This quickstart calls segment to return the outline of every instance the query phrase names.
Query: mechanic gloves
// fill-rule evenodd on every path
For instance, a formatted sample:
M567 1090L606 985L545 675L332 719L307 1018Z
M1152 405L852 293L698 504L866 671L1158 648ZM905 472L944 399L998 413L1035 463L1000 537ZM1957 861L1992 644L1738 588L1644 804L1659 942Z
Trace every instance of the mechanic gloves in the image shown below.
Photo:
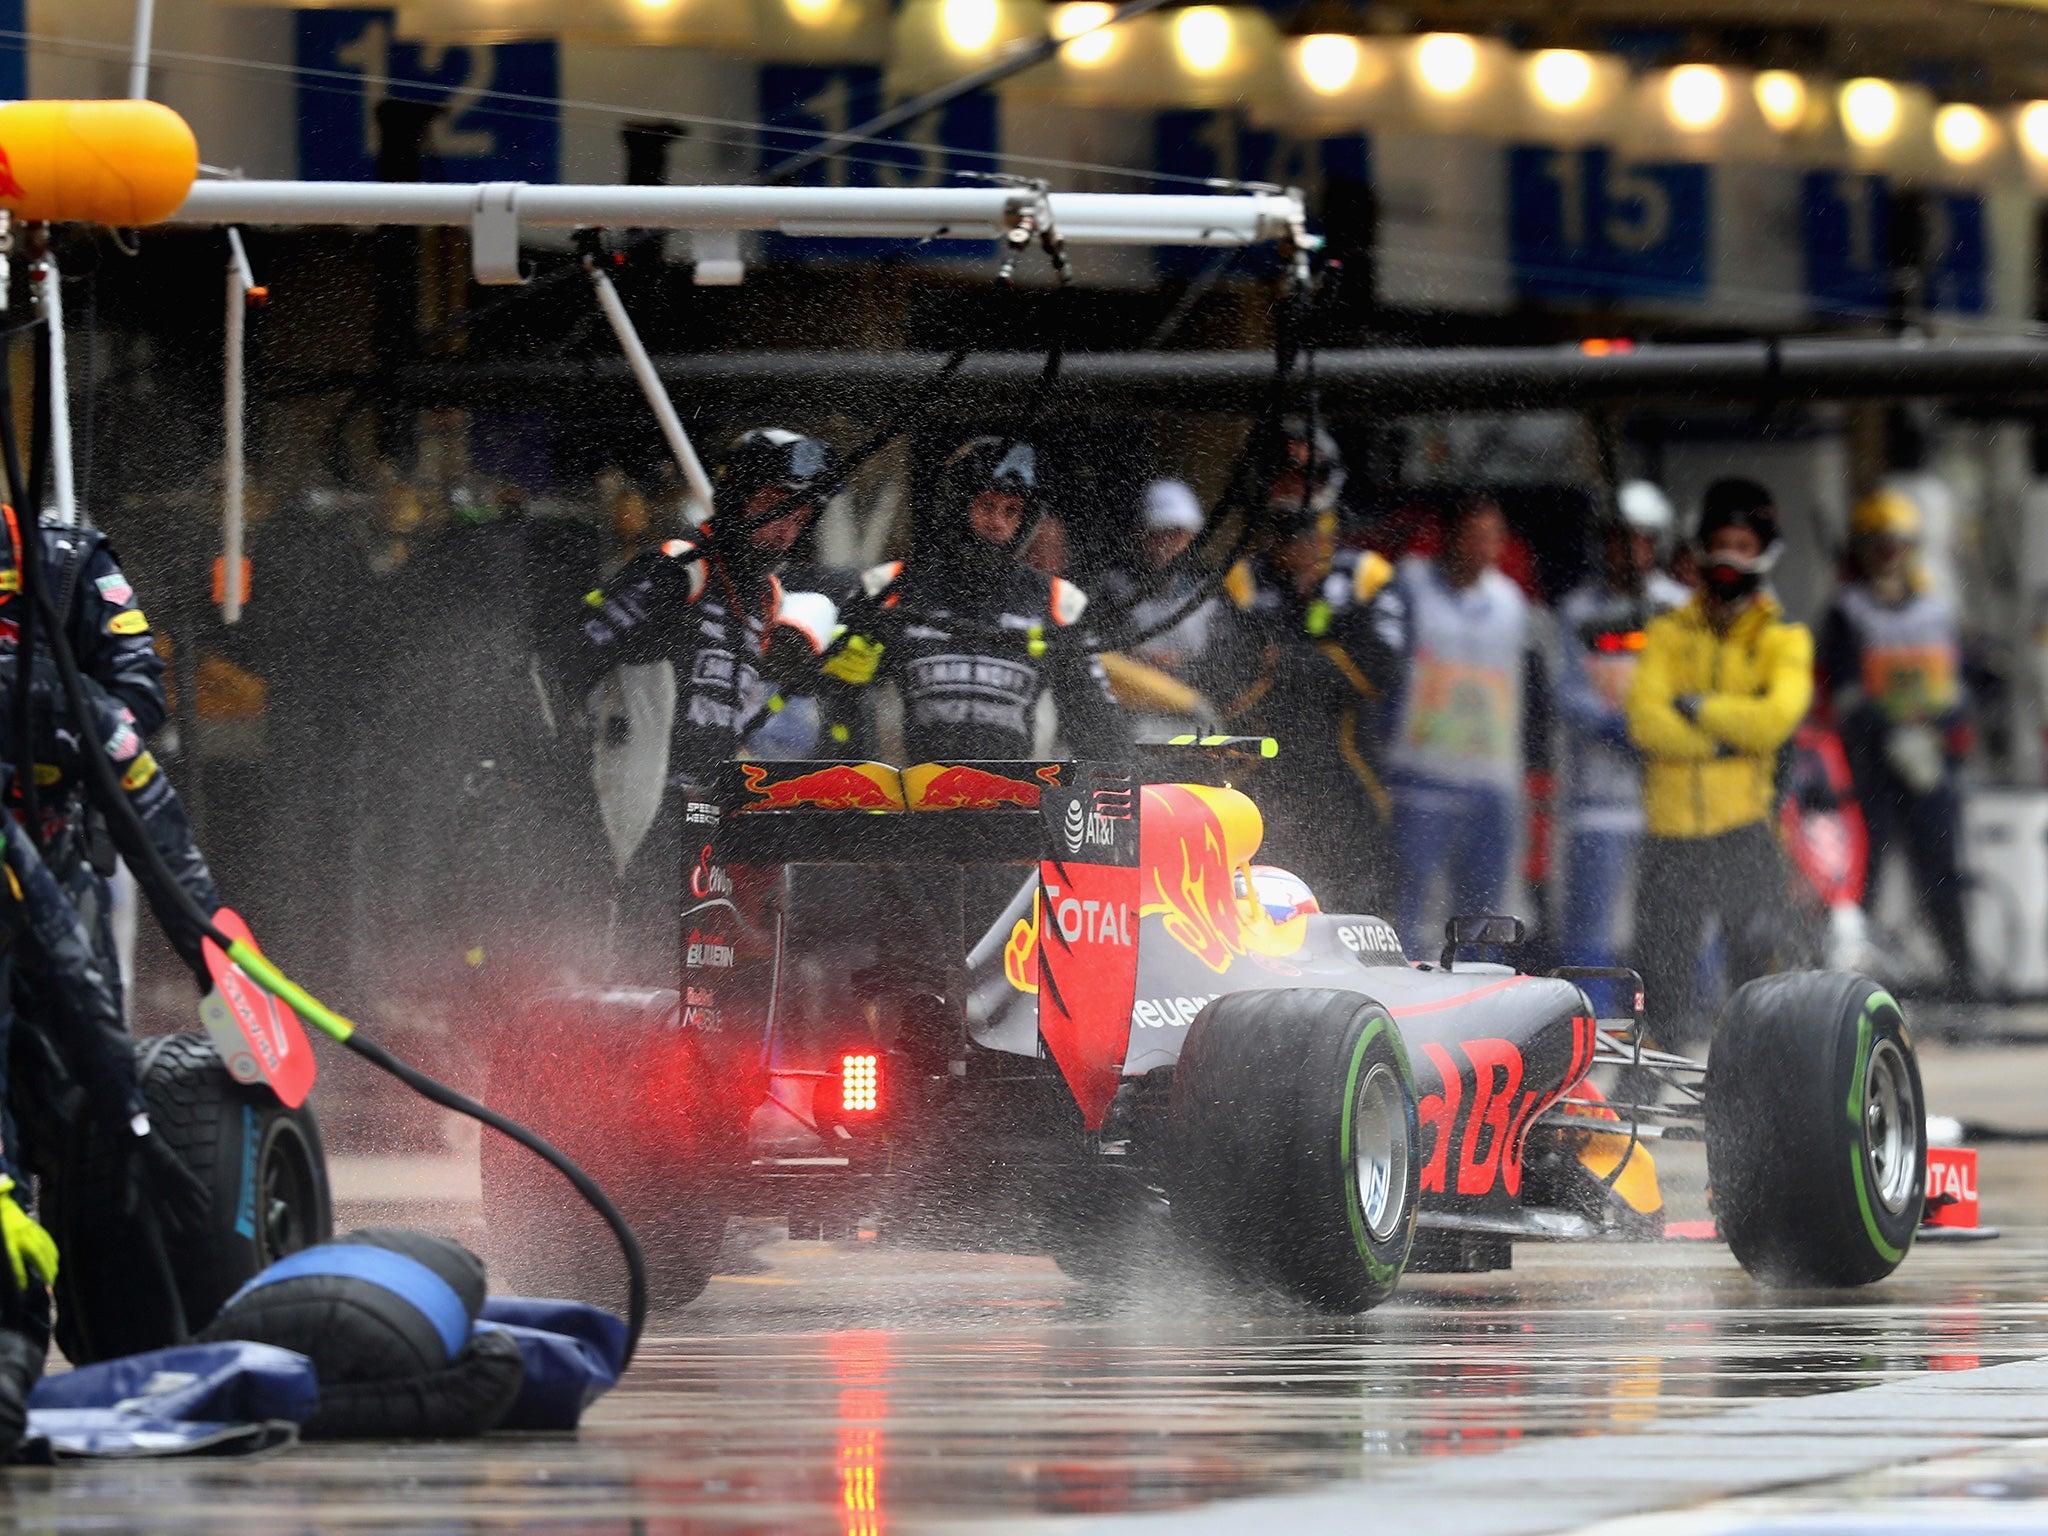
M147 1114L137 1114L129 1124L134 1137L131 1148L135 1158L136 1197L147 1195L169 1233L188 1237L202 1234L214 1208L210 1189L162 1138L152 1132Z
M59 1257L57 1247L49 1232L25 1212L13 1197L14 1183L11 1177L0 1173L0 1236L4 1241L18 1291L26 1291L30 1286L29 1273L33 1269L40 1284L47 1286L54 1282L58 1273Z
M871 682L876 674L884 647L882 643L857 634L847 636L842 646L821 664L821 668L827 675L851 686L865 686Z

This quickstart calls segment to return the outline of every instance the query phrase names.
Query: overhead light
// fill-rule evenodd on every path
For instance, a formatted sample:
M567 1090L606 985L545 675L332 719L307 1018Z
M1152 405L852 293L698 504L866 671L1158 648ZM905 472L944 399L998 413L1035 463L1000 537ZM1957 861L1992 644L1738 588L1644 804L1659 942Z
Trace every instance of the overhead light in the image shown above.
M1582 51L1565 49L1548 49L1535 54L1531 63L1531 81L1538 99L1546 106L1556 111L1573 111L1585 105L1591 96L1594 75L1592 58Z
M1052 34L1063 41L1062 54L1070 62L1085 67L1097 65L1106 60L1115 47L1116 37L1114 30L1105 25L1114 14L1114 7L1105 0L1072 0L1053 11Z
M1901 117L1901 99L1897 88L1885 80L1867 77L1850 81L1842 89L1838 101L1844 133L1857 146L1867 149L1881 148L1897 136Z
M1174 22L1174 43L1183 65L1193 73L1204 75L1216 73L1228 63L1232 52L1233 30L1230 16L1221 7L1204 5L1181 10Z
M1300 40L1297 56L1301 75L1311 89L1321 95L1332 96L1342 93L1355 81L1360 71L1361 51L1357 38L1343 34L1315 34Z
M2048 101L2037 100L2027 103L2017 114L2018 137L2023 148L2030 157L2048 162Z
M1726 75L1714 66L1694 64L1682 66L1672 71L1667 80L1665 90L1667 112L1673 123L1681 129L1694 132L1703 132L1717 127L1725 117L1728 109L1728 89Z
M785 0L785 6L793 19L805 26L816 27L827 25L835 18L841 8L841 0Z
M941 29L948 46L960 53L978 53L987 48L995 36L1000 18L998 0L943 0L941 11Z
M1958 165L1971 165L1983 159L1993 147L1995 130L1989 116L1975 105L1952 103L1941 107L1934 118L1934 132L1937 145L1945 158Z
M1760 73L1754 80L1754 92L1759 111L1771 128L1781 133L1792 133L1807 121L1808 89L1802 77L1790 71L1771 70Z
M1478 52L1473 40L1467 35L1455 33L1434 33L1423 36L1418 45L1416 55L1417 72L1423 87L1439 97L1450 98L1462 95L1472 86L1478 70Z

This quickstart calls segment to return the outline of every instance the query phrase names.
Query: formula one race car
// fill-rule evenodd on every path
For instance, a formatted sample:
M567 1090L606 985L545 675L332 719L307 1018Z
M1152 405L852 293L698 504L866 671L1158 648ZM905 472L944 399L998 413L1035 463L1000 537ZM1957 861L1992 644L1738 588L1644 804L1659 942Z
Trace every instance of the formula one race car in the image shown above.
M1320 1307L1359 1312L1387 1297L1404 1271L1503 1268L1516 1241L1664 1236L1651 1143L1704 1140L1717 1228L1745 1268L1769 1282L1842 1286L1880 1280L1903 1259L1924 1216L1927 1150L1919 1071L1901 1009L1876 983L1850 973L1783 973L1742 987L1721 1016L1709 1064L1657 1050L1644 1032L1639 978L1619 969L1530 975L1463 956L1518 943L1522 925L1496 914L1453 918L1441 954L1411 958L1381 919L1322 912L1301 881L1253 863L1264 831L1256 803L1236 787L1271 743L1217 738L1142 751L1142 769L1071 762L735 764L720 793L691 800L683 991L592 990L540 998L495 1050L490 1098L586 1162L642 1230L672 1303L705 1284L729 1213L771 1213L814 1232L877 1216L890 1233L1044 1251L1084 1277L1117 1272L1135 1221L1164 1219L1228 1276L1265 1281ZM897 869L891 890L957 891L961 865L1035 864L1001 916L959 964L881 966L842 977L837 1022L801 1051L790 1038L785 896L794 866L832 863ZM497 1225L567 1220L571 1197L533 1163L486 1149L486 1212Z

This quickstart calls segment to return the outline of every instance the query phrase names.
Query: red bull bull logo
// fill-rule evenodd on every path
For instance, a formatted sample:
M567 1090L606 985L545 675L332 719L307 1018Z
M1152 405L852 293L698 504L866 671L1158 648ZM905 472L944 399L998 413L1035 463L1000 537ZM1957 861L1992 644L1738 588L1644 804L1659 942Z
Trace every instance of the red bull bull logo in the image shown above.
M896 768L880 763L834 763L810 771L775 779L772 765L742 764L746 788L754 797L739 809L746 812L796 809L885 811L906 809L901 779Z
M1140 825L1142 916L1158 916L1166 933L1218 974L1225 973L1237 957L1248 954L1282 955L1297 952L1307 936L1304 917L1274 924L1251 894L1240 900L1235 875L1258 849L1264 826L1255 804L1235 790L1186 785L1145 785Z
M1043 783L1058 784L1058 765L1042 765L1036 772L1037 781L996 773L971 764L919 764L903 771L903 782L911 810L1038 808Z

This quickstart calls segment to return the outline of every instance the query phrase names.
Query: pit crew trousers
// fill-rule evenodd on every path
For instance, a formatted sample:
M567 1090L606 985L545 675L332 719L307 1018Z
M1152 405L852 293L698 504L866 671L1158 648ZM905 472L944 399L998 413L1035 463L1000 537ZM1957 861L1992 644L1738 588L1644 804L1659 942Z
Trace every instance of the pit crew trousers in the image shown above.
M1698 982L1703 939L1709 918L1718 919L1730 990L1791 958L1785 865L1770 826L1756 822L1714 836L1693 838L1650 837L1644 840L1638 874L1636 967L1643 976L1648 1021L1653 1039L1664 1049L1686 1051L1704 1045L1711 1027L1710 1000L1701 996Z

